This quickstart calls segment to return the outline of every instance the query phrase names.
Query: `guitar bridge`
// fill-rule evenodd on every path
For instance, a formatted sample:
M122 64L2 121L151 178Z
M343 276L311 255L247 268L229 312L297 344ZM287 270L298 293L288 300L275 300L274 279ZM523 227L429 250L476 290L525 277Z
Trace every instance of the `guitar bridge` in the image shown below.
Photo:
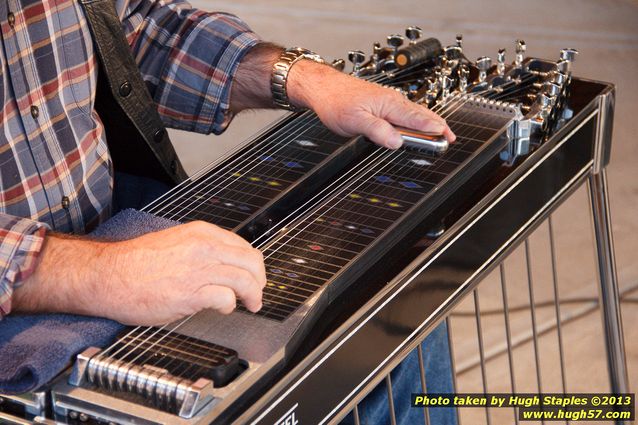
M94 386L116 396L124 396L137 395L155 408L187 418L191 417L213 400L214 388L223 387L240 373L240 362L236 351L217 345L183 335L171 333L160 329L139 328L125 333L118 339L117 343L105 350L92 347L78 355L69 383L76 386Z

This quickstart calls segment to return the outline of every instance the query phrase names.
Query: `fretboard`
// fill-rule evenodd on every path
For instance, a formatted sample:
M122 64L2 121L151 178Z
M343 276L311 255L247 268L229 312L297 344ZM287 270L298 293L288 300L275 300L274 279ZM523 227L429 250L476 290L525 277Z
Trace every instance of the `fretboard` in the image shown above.
M328 284L354 264L356 258L375 245L380 243L392 227L403 221L426 196L434 191L443 180L460 167L488 140L501 130L511 117L505 115L463 108L449 116L447 121L457 136L456 142L442 155L411 151L386 152L374 165L361 171L358 176L307 215L289 226L285 232L278 236L263 250L266 264L268 281L263 298L264 307L257 314L276 320L285 320L321 288Z

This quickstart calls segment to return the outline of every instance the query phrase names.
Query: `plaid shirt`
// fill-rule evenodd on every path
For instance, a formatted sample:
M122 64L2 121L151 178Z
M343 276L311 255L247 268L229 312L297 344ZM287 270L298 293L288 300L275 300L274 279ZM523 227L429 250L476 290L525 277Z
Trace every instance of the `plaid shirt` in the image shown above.
M0 27L2 38L0 52L0 208L0 316L10 313L12 292L33 270L47 230L82 234L109 216L112 191L112 169L102 124L93 107L98 67L90 32L81 7L76 0L0 0ZM114 0L128 41L163 121L169 127L205 133L221 133L229 121L230 85L238 64L249 48L260 41L239 18L224 13L207 13L193 9L184 0Z

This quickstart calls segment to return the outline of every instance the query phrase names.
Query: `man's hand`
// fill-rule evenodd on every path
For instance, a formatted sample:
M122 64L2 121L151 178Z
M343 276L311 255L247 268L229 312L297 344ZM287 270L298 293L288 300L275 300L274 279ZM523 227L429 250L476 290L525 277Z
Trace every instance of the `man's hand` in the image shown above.
M419 131L444 135L451 143L456 138L443 118L423 106L412 102L396 91L339 72L326 65L321 65L309 60L302 60L291 68L287 87L289 96L293 104L309 108L315 111L323 123L334 132L343 136L364 135L378 145L393 149L399 148L402 144L402 140L394 125L410 128Z
M379 145L394 149L401 146L402 140L393 125L405 127L420 131L442 134L451 142L455 141L455 136L442 118L424 106L413 103L396 91L340 72L327 65L322 65L310 60L301 60L292 66L288 75L287 88L288 97L293 105L313 109L325 125L337 134L348 136L362 134ZM266 42L253 48L241 62L234 80L231 95L231 108L235 113L247 108L262 108L273 107L270 81L273 64L279 59L282 49Z
M194 222L152 233L127 241L107 243L55 235L48 236L36 270L14 293L13 310L27 312L65 312L105 317L127 324L144 325L160 325L182 318L206 308L211 308L225 314L232 312L239 298L250 311L258 311L261 307L262 289L267 284L262 254L243 239L233 233L203 222Z

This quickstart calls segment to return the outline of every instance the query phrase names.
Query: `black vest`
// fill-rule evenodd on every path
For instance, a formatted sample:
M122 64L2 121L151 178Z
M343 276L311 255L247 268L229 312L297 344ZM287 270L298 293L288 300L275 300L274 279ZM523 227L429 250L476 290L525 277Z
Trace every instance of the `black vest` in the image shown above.
M113 0L80 0L87 18L100 65L95 104L95 108L104 125L109 149L115 170L135 175L149 177L173 185L184 180L187 176L178 158L148 90L134 59L115 9Z

